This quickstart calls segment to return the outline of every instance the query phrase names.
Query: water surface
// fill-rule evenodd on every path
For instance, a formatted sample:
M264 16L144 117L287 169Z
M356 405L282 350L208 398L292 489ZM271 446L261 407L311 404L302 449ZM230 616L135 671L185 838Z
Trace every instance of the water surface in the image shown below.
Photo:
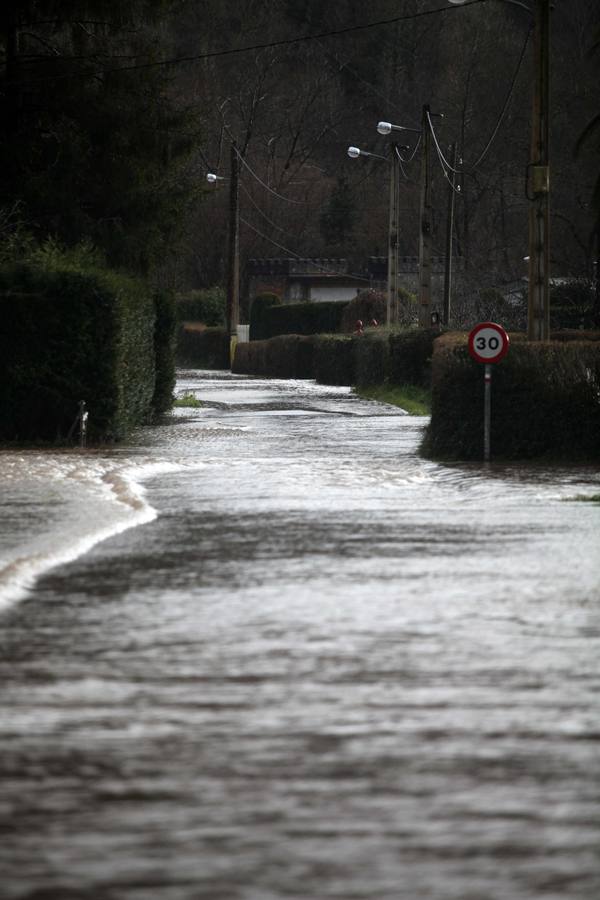
M2 455L2 637L0 732L1 897L118 900L282 900L288 898L355 900L595 900L600 894L599 505L567 500L599 491L600 470L505 466L439 466L416 456L425 420L309 382L267 381L191 371L181 373L178 391L195 391L205 406L180 410L162 426L141 430L128 447L82 453Z

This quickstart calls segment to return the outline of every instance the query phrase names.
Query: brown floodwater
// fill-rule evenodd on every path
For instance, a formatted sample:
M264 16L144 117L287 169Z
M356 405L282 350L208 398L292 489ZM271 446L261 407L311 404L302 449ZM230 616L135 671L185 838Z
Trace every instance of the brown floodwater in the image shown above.
M437 465L416 454L426 420L352 395L348 389L186 370L179 375L178 392L195 392L204 406L177 410L163 425L140 430L126 447L81 451L0 453L0 828L0 897L4 900L330 900L598 900L600 886L600 504L580 500L600 492L600 467Z

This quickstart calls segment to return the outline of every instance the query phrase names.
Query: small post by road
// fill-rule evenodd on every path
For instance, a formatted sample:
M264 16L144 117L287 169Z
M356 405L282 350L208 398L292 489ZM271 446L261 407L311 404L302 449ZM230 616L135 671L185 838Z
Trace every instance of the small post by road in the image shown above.
M484 375L484 461L489 463L491 452L491 398L492 366L489 364L485 364Z
M85 449L87 440L87 426L88 414L85 401L79 401L79 412L78 416L79 420L79 427L80 447Z

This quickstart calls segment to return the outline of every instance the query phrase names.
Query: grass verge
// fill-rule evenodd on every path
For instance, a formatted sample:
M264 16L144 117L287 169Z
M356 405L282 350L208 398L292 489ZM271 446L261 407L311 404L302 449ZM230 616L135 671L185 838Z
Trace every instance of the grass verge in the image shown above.
M399 385L382 384L368 387L354 389L357 396L386 403L400 407L411 415L422 416L429 415L431 411L431 393L428 389L409 384Z
M193 408L199 408L203 406L201 402L193 393L189 392L179 397L175 398L173 405L174 407Z

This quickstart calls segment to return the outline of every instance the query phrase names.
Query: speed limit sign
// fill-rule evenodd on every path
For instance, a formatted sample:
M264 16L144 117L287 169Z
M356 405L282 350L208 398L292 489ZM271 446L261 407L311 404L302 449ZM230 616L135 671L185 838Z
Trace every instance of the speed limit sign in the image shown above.
M487 364L498 362L506 356L509 348L509 336L503 327L493 322L484 322L475 326L469 334L469 352L476 361Z
M509 336L503 327L493 322L484 322L475 326L470 333L468 345L470 354L477 362L485 364L484 375L484 460L489 463L490 457L491 409L491 394L492 368L490 364L498 362L506 356L509 348Z

